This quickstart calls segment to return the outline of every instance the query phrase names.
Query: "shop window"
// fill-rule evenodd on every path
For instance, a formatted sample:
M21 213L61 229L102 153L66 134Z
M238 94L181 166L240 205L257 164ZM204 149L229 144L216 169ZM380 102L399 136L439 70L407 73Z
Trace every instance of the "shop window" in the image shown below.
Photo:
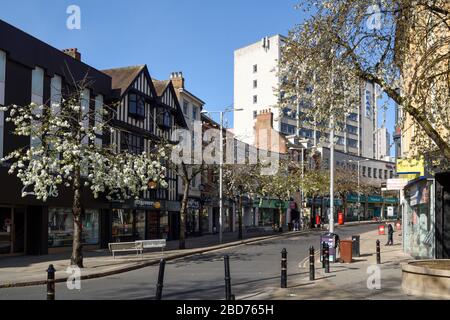
M145 215L145 211L141 210L134 212L132 210L114 209L112 215L112 238L113 242L126 242L145 239L145 226L146 220Z
M48 247L68 247L72 246L73 238L73 216L71 208L49 208L48 230L49 234L48 237ZM88 245L95 245L99 244L99 212L96 210L85 210L82 219L82 224L83 228L82 235L82 243Z
M12 235L11 231L12 222L11 209L7 208L0 208L0 254L7 254L11 253Z
M5 101L4 100L5 88L6 72L5 74L6 68L6 53L2 51L0 51L0 107L4 105ZM3 141L4 121L4 112L0 110L0 158L3 158Z

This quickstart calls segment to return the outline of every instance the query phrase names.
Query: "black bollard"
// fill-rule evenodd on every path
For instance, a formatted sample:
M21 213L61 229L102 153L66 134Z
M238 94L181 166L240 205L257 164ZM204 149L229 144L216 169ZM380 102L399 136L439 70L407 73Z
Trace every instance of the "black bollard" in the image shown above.
M329 252L329 247L327 243L325 243L325 273L330 273L330 269Z
M284 248L281 253L282 254L281 265L281 288L287 288L287 250Z
M56 271L53 265L54 264L50 264L48 269L47 272L47 300L55 300L55 273Z
M231 280L230 271L229 256L227 255L224 256L225 272L225 282L226 296L226 300L228 301L233 299L233 297L231 291Z
M158 281L157 285L156 296L156 300L160 300L162 299L162 295L164 279L165 267L166 261L163 259L161 259L159 269Z
M325 247L326 243L324 242L323 241L321 250L322 264L322 268L325 269L325 259L326 261L325 254Z
M381 253L380 244L380 240L377 240L376 245L376 250L377 260L377 264L381 264Z
M310 281L314 281L315 279L315 270L314 255L315 251L313 246L311 246L310 249Z

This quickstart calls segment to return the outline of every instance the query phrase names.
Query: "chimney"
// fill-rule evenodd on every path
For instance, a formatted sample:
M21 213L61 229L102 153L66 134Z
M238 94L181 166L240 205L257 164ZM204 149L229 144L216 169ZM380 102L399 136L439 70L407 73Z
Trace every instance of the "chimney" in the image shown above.
M256 130L259 130L264 129L269 131L273 129L274 114L273 114L271 110L264 109L257 115L256 122Z
M77 48L72 48L68 49L63 49L62 51L66 54L79 61L81 61L81 55L80 51L79 53Z
M183 73L181 72L172 72L170 78L175 89L184 89L184 82Z

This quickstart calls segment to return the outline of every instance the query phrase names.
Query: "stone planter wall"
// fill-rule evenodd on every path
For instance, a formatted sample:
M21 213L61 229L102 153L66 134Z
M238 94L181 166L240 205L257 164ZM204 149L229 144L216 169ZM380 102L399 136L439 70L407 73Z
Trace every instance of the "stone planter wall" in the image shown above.
M426 297L442 299L450 299L450 260L423 260L419 261L416 261L405 264L402 267L403 274L402 279L402 288L405 293L409 295L421 296Z

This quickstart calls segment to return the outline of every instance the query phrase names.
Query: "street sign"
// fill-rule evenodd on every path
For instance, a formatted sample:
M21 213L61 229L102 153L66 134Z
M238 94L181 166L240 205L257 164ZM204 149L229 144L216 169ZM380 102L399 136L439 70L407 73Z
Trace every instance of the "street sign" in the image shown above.
M403 190L406 185L408 184L408 180L406 179L388 179L386 183L386 190L391 191L396 191Z
M394 207L388 207L387 209L387 213L388 217L394 217Z

